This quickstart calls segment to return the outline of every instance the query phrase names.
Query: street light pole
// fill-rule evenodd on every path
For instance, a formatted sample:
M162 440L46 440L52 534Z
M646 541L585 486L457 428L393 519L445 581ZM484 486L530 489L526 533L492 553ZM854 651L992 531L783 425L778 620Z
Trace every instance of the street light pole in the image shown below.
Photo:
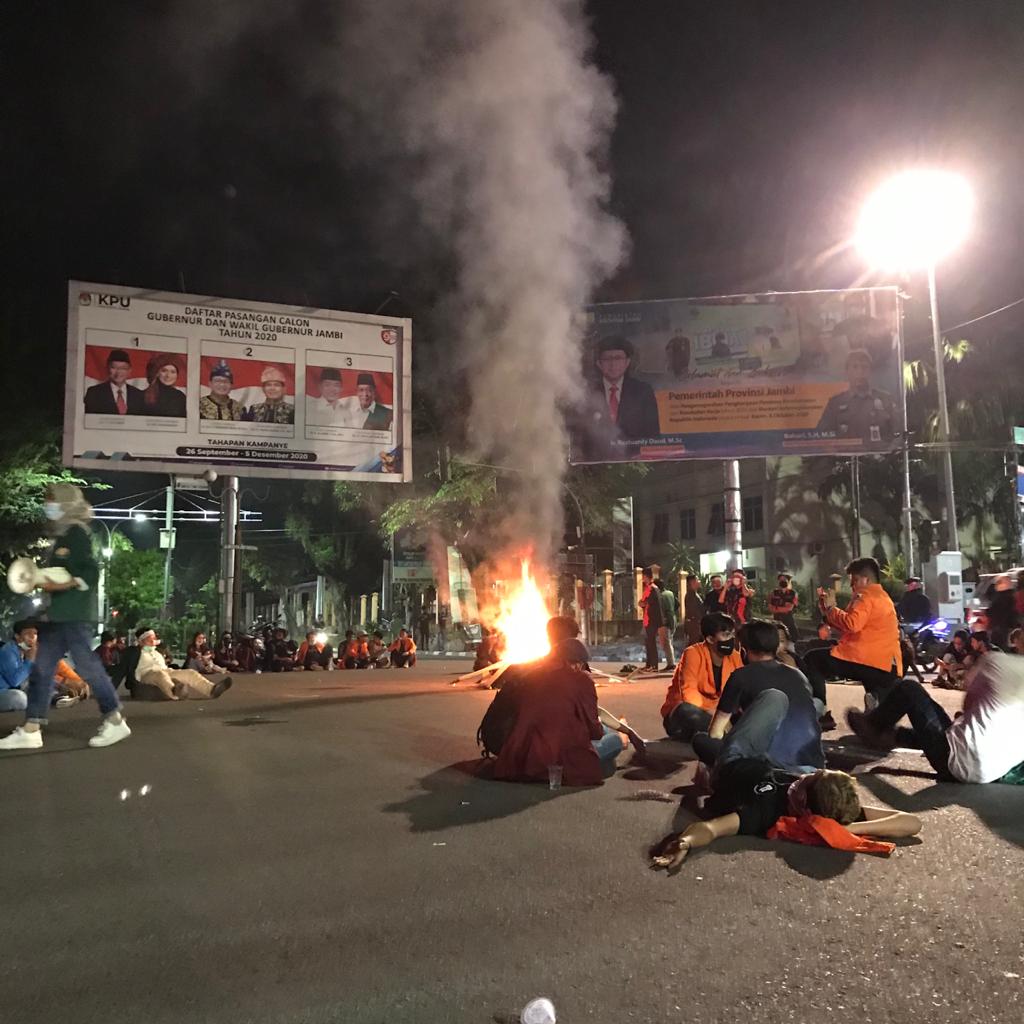
M935 263L931 262L928 267L928 282L934 350L935 355L940 433L939 440L944 446L942 454L946 505L948 550L959 551L959 545L954 486L952 456L949 446L950 436L950 424L944 370L944 354L940 326L937 296Z

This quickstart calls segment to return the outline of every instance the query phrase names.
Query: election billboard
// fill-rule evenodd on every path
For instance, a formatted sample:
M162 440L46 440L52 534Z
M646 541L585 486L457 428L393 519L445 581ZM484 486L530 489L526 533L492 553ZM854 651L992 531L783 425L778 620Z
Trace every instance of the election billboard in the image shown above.
M411 479L411 320L398 318L71 281L69 287L64 462L74 467L197 474L207 469L243 476L407 482Z
M901 313L898 289L888 287L601 304L584 311L584 396L570 425L573 463L675 460L756 456L884 453L901 446L905 428L902 373Z

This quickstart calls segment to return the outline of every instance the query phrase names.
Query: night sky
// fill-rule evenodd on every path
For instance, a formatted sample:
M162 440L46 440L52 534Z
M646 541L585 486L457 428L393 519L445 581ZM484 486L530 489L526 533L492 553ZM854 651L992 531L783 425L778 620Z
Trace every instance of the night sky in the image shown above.
M67 277L372 312L393 289L400 293L387 312L418 317L444 287L444 269L435 256L395 245L393 220L380 230L385 198L371 166L353 163L351 142L327 96L296 84L295 63L322 60L326 27L344 22L345 3L299 3L293 17L237 21L231 12L265 5L80 2L55 9L38 4L5 25L4 250L8 257L0 324L8 353L33 367L22 392L52 423L60 419ZM1024 234L1024 73L1024 8L1017 2L668 2L591 1L597 63L615 79L622 106L612 146L613 204L633 239L631 260L599 293L601 300L866 284L857 258L836 249L849 234L862 196L886 171L920 159L955 166L971 176L980 200L972 242L940 269L944 322L962 321L1024 295L1019 245ZM417 373L430 374L429 335L421 333ZM1024 306L1007 315L1024 324Z

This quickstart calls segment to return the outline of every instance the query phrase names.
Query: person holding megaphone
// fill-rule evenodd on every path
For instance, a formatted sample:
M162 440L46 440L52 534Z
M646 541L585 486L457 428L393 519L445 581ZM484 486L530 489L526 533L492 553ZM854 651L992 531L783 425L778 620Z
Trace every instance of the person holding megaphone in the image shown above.
M46 492L43 509L54 537L46 568L65 572L41 572L36 585L51 595L50 606L39 625L37 652L30 671L25 724L0 741L0 750L39 749L43 746L42 726L46 724L56 666L66 653L70 653L77 672L89 684L98 704L102 719L99 731L89 741L90 747L106 747L126 738L132 733L121 713L121 705L102 663L92 649L93 626L97 620L96 594L100 569L93 555L89 524L92 517L91 507L78 487L65 481L50 485Z

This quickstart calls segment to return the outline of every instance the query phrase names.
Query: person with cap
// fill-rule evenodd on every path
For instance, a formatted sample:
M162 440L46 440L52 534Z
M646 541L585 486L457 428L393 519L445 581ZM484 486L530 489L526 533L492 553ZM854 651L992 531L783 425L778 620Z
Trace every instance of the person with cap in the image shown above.
M178 383L185 384L185 362L183 356L173 353L162 353L152 356L147 364L146 373L148 386L142 393L144 415L180 418L186 417L186 401L184 392L179 390Z
M356 386L356 395L348 397L339 401L347 427L358 429L379 430L390 430L393 422L393 409L378 402L376 382L372 373L360 372L357 377Z
M505 724L494 768L494 779L516 782L548 782L550 766L561 767L561 782L568 786L599 785L615 771L616 759L628 745L623 732L602 723L593 679L585 668L589 661L588 649L576 638L561 640L546 658L525 666L513 685L506 686L498 693L492 706L497 705Z
M635 450L639 441L658 437L661 432L657 402L651 386L629 374L634 355L633 345L624 337L616 335L603 338L597 345L596 362L599 375L591 391L588 422L584 424L584 450L588 458L628 458Z
M84 398L84 410L86 414L133 415L145 414L142 391L127 382L131 372L131 358L125 350L114 349L109 353L106 363L108 379L92 386L86 390Z
M865 349L852 349L845 364L850 388L830 398L817 425L818 431L834 434L839 439L858 439L866 446L885 444L892 440L897 424L895 405L890 393L871 387L870 381L873 365L872 355Z
M346 426L345 406L341 403L342 389L342 379L340 370L332 367L323 367L320 371L320 396L315 399L307 399L307 409L306 422L311 425L324 426Z
M232 398L230 394L234 386L233 375L230 365L222 359L210 370L209 383L210 393L199 400L199 419L229 421L241 421L244 408L240 402Z
M771 592L768 602L774 621L784 623L791 639L795 640L798 636L794 613L799 601L798 593L792 586L792 574L788 572L780 572L777 577L778 587Z
M279 626L273 629L272 636L268 645L268 669L274 672L291 671L295 666L295 661L298 648L295 642L289 638L285 629Z
M250 407L244 415L245 419L260 423L293 424L295 413L294 405L286 401L286 375L280 367L275 365L266 365L261 372L260 382L266 400Z
M140 655L136 672L138 681L133 690L133 699L154 701L192 699L218 699L232 684L232 678L226 675L215 683L199 672L192 669L169 669L165 659L158 649L160 641L154 629L149 629L139 637Z
M40 749L43 745L42 727L46 725L56 667L66 653L70 653L77 672L88 684L98 704L101 720L99 731L89 741L90 747L106 747L127 738L132 732L124 719L115 689L101 661L92 649L93 628L98 619L96 597L100 569L94 555L89 525L93 511L79 487L67 482L51 483L45 493L43 510L55 537L47 565L65 569L72 577L67 583L43 582L40 588L50 593L51 601L44 621L39 623L37 653L30 669L25 724L0 741L1 750Z
M922 581L919 577L913 576L906 580L904 592L896 606L901 621L910 624L923 624L928 623L932 620L933 614L932 604L924 590Z

